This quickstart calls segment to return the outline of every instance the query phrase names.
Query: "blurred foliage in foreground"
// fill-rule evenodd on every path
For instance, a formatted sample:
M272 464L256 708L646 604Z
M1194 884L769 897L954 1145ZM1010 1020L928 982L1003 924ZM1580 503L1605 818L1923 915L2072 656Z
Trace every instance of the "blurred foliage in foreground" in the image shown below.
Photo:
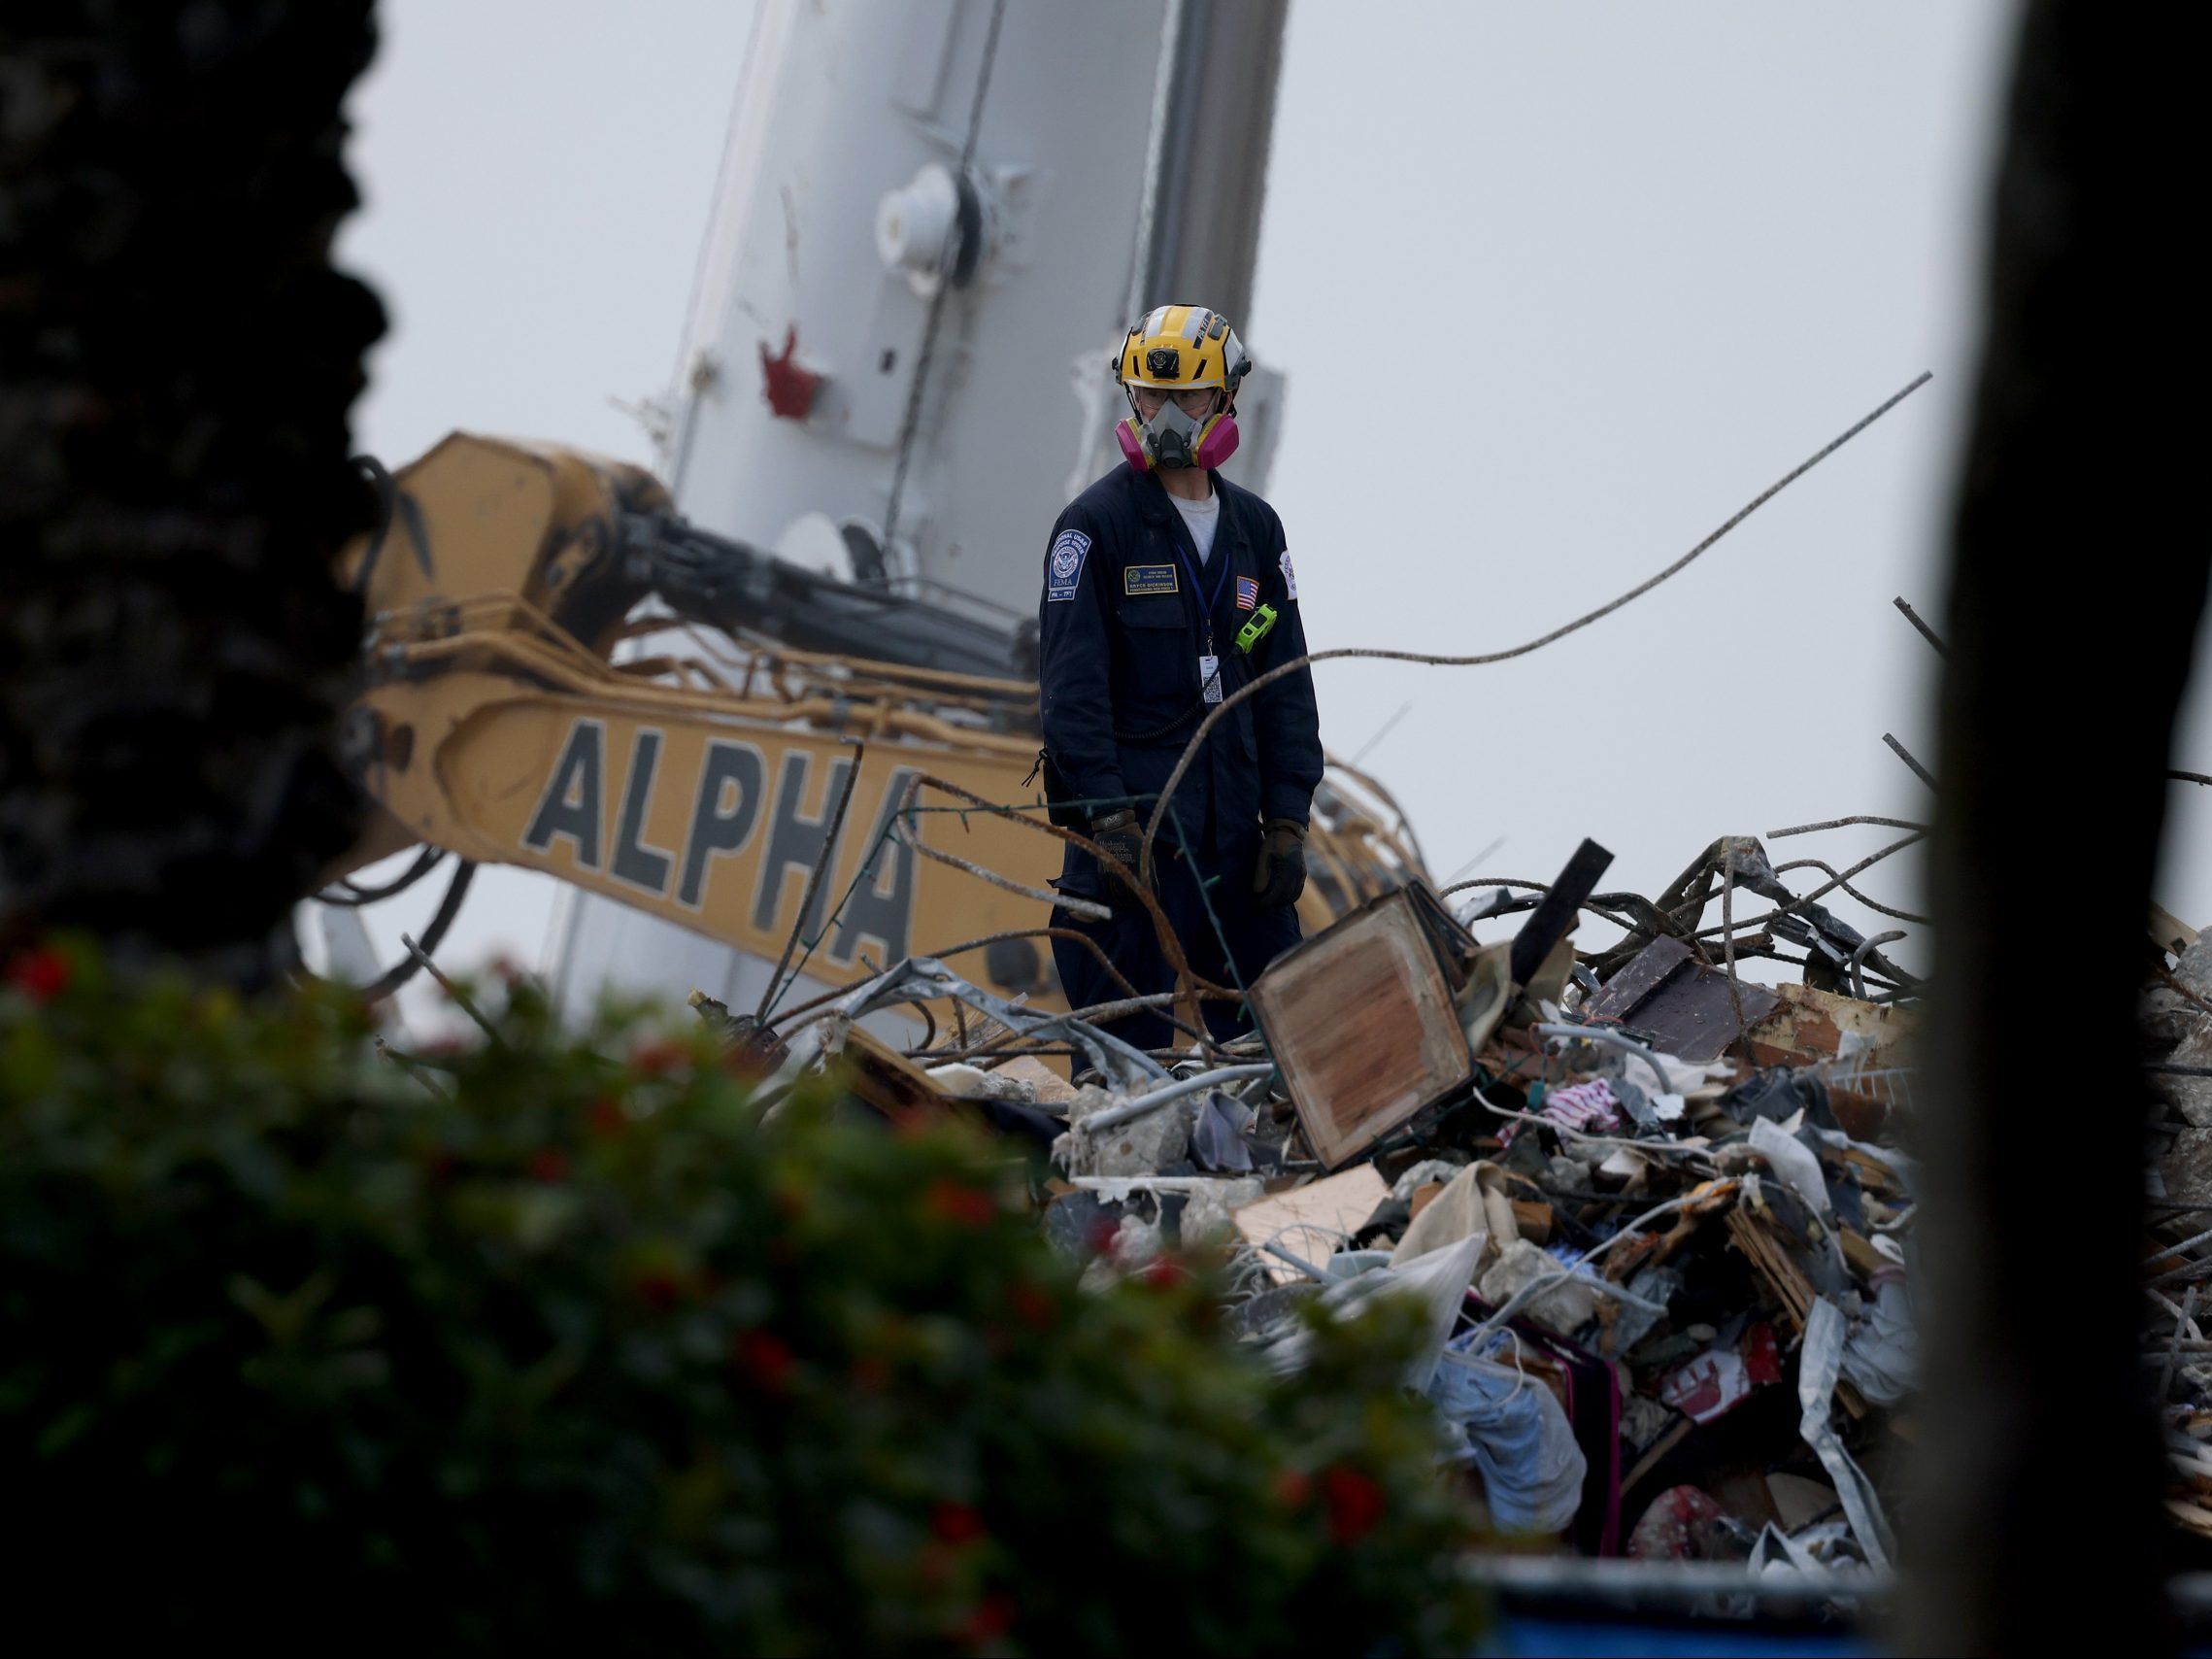
M1434 1474L1426 1410L1394 1384L1403 1350L1387 1329L1325 1333L1310 1373L1278 1380L1222 1335L1205 1279L1171 1266L1102 1294L1086 1293L1022 1212L1023 1176L962 1134L905 1135L829 1122L819 1101L762 1129L705 1035L613 1009L571 1038L527 981L494 995L496 1038L446 1057L435 1092L374 1054L365 1015L327 992L251 1002L176 982L127 989L68 945L16 958L0 990L0 1484L11 1511L18 1618L43 1601L81 1633L277 1635L324 1645L518 1651L528 1641L614 1650L1433 1651L1464 1645L1476 1611L1453 1567L1465 1520Z

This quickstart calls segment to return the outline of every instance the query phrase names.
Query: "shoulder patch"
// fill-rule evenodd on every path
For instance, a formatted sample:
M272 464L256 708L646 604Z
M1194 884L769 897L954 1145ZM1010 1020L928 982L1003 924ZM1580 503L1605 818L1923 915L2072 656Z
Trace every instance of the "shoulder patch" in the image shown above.
M1290 556L1287 549L1280 556L1279 564L1286 586L1287 597L1291 600L1296 600L1298 596L1297 585Z
M1048 601L1075 599L1083 563L1092 539L1080 530L1069 528L1061 531L1053 542L1048 559Z

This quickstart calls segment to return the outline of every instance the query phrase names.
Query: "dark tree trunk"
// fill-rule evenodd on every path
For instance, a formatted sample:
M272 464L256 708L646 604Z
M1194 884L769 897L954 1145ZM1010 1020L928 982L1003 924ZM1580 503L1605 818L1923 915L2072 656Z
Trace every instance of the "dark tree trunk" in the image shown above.
M352 831L355 798L333 754L334 716L358 641L359 607L332 582L332 554L368 518L372 503L349 465L349 412L384 317L371 291L330 267L330 239L357 199L343 160L342 100L374 51L369 0L22 0L0 11L0 951L56 928L85 928L131 961L179 954L204 972L252 984L288 954L287 909Z
M2172 1645L2160 1581L2168 1557L2154 1421L2138 1358L2145 1089L2130 1064L2171 739L2207 580L2202 524L2177 524L2164 499L2193 482L2170 465L2178 427L2143 401L2145 370L2175 364L2172 322L2135 284L2149 273L2132 184L2158 157L2129 142L2135 112L2159 100L2161 51L2126 10L2076 0L2035 0L2025 12L1996 186L1984 356L1956 513L1940 728L1940 796L1929 866L1938 947L1930 1051L1935 1099L1923 1126L1930 1190L1921 1246L1929 1295L1929 1388L1920 1425L1907 1645L1928 1653L2067 1651L2135 1654Z

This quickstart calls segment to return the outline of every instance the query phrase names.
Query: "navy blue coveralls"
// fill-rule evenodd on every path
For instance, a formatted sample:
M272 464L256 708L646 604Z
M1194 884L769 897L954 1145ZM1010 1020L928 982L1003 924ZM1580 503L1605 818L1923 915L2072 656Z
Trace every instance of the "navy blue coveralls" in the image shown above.
M1040 617L1042 722L1045 744L1065 789L1092 819L1130 803L1148 821L1160 790L1206 712L1198 667L1209 625L1225 697L1273 665L1307 654L1281 520L1260 497L1212 473L1221 513L1211 559L1201 567L1187 527L1156 476L1122 465L1090 486L1060 514L1048 546ZM1310 672L1301 668L1229 710L1175 791L1156 847L1156 895L1193 970L1221 985L1248 984L1300 934L1294 906L1258 909L1251 894L1263 819L1305 823L1324 767ZM1051 922L1092 937L1142 996L1172 990L1175 981L1147 914L1129 909L1108 922L1082 921L1056 906ZM1090 952L1069 939L1053 939L1056 967L1071 1007L1083 1007L1126 997ZM1108 902L1113 882L1089 855L1069 846L1057 891ZM1175 1034L1164 1020L1143 1014L1104 1028L1141 1047L1168 1047ZM1278 621L1249 655L1236 650L1236 634L1262 604L1274 607ZM1202 1003L1216 1035L1232 1035L1244 1019L1235 1003Z

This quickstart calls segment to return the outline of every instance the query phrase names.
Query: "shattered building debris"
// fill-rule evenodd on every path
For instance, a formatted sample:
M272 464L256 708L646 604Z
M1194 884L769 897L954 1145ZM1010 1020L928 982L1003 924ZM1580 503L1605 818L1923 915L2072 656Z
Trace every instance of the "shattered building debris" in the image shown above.
M1758 838L1719 839L1658 897L1600 890L1611 855L1586 841L1553 883L1480 880L1438 895L1417 880L1367 901L1285 955L1246 993L1259 1034L1174 1051L1139 1052L1077 1013L1037 1011L981 991L930 959L908 959L789 1030L770 1093L842 1053L859 1097L884 1115L953 1114L1024 1139L1046 1160L1034 1189L1045 1233L1100 1278L1141 1270L1165 1252L1211 1253L1224 1264L1231 1327L1280 1367L1301 1364L1309 1309L1347 1319L1377 1298L1409 1299L1426 1313L1427 1347L1405 1381L1436 1405L1451 1472L1502 1534L1565 1555L1739 1564L1752 1572L1875 1585L1894 1561L1899 1466L1910 1451L1917 1343L1911 1286L1917 1169L1897 1141L1912 1113L1917 979L1820 899L1919 835L1840 873L1813 859L1774 865ZM855 1023L872 1012L925 999L957 1003L960 1036L901 1055ZM2191 1288L2161 1342L2178 1388L2212 1382L2212 1341L2197 1335ZM2188 1441L2189 1523L2212 1533L2212 1449ZM2196 1077L2175 1073L2194 1135L2212 1141L2212 1050ZM1794 964L1801 982L1758 985L1737 970L1753 955ZM1617 945L1578 953L1571 934L1584 914L1624 930ZM2212 1148L2177 1136L2175 1157L2196 1157L2212 1211ZM1817 865L1826 882L1793 893L1784 875ZM2185 955L2178 997L2195 998L2196 959ZM2211 1408L2175 1430L2212 1432Z
M2151 1161L2148 1172L2150 1234L2143 1245L2144 1295L2142 1355L2162 1419L2168 1464L2166 1505L2174 1523L2195 1540L2212 1540L2212 1300L2202 1293L2212 1278L2212 941L2161 911L2152 917L2153 985L2143 996L2139 1020L2147 1077L2160 1113L2151 1128Z

